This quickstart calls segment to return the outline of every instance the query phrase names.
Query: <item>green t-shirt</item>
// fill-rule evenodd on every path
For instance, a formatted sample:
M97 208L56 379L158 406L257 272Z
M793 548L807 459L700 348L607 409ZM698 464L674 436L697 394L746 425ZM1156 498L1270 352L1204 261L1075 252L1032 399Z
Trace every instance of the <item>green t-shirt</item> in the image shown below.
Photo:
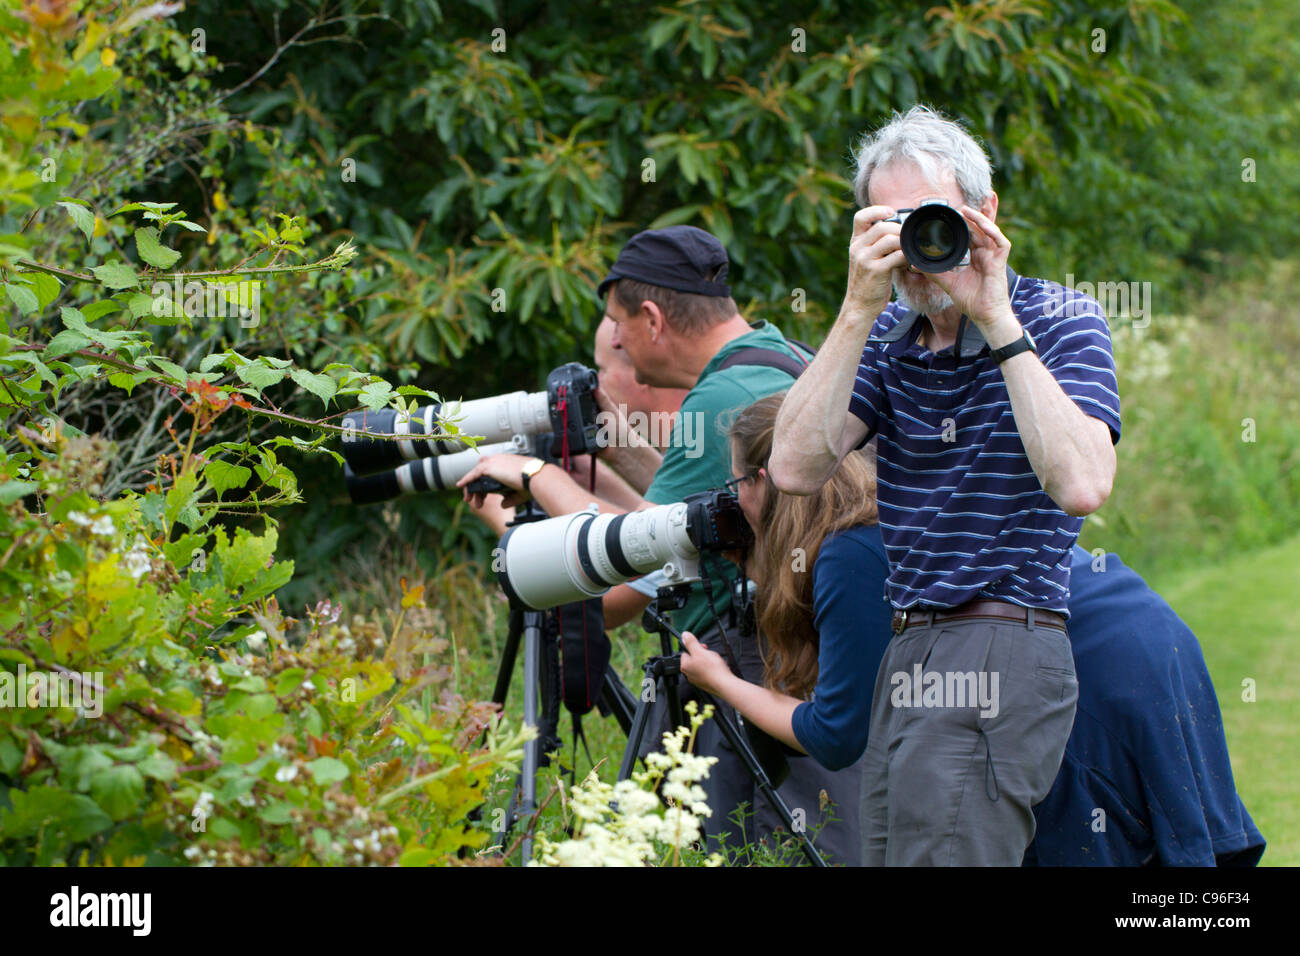
M644 497L653 504L674 504L688 495L721 487L732 477L730 447L727 431L735 412L770 394L789 389L794 382L789 373L767 366L737 365L718 372L719 364L738 349L753 347L768 348L800 358L807 358L789 346L779 328L762 320L752 324L753 330L727 343L703 369L694 387L685 396L663 457L663 461ZM698 634L712 624L713 616L707 608L702 584L696 583L686 606L670 615L675 627ZM723 621L728 607L726 582L735 577L736 568L720 555L706 555L704 567L710 578L714 606Z

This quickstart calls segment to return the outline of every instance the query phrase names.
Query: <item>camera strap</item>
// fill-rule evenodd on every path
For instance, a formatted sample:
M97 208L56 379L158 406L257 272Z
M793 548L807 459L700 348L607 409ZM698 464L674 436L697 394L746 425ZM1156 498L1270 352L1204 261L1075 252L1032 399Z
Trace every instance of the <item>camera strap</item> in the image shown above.
M807 353L809 358L796 357L774 349L755 346L747 346L736 350L722 360L718 367L718 372L739 365L769 367L785 372L796 380L809 365L811 357L816 354L816 349L795 340L787 339L786 341L796 353L801 351Z

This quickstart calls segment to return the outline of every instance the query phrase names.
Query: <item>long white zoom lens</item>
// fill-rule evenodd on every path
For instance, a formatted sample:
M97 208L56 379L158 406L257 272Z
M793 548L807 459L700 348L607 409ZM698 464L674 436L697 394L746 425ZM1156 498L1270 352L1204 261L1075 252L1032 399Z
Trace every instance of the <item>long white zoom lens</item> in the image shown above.
M503 561L499 577L507 595L528 607L539 610L602 595L609 586L592 580L584 574L577 556L579 537L594 518L592 510L512 527L502 540Z
M530 393L520 391L498 396L442 406L442 415L455 421L459 429L466 434L483 436L486 442L504 441L515 435L530 436L551 431L548 397L545 391ZM460 443L449 443L451 447L457 447Z
M502 541L504 560L500 577L507 594L533 609L543 609L602 595L609 587L648 572L663 569L673 583L692 577L699 556L686 531L687 505L676 503L621 515L595 515L592 510L513 527Z
M400 467L396 472L399 487L405 494L453 488L457 482L472 470L482 457L500 454L532 454L532 440L517 434L511 441L480 445L476 448L448 455L418 459Z
M400 414L396 415L392 433L417 436L433 435L438 429L440 417L453 421L462 433L481 437L482 442L493 443L506 441L517 435L530 436L551 431L547 392L517 392L457 403L424 406L418 409L414 418ZM404 460L458 454L471 449L462 442L454 440L435 440L419 437L396 442Z
M588 533L586 553L582 556L601 579L621 582L631 577L659 569L667 570L670 580L680 580L682 569L693 569L699 554L687 534L687 506L681 502L618 515L600 515L593 523Z

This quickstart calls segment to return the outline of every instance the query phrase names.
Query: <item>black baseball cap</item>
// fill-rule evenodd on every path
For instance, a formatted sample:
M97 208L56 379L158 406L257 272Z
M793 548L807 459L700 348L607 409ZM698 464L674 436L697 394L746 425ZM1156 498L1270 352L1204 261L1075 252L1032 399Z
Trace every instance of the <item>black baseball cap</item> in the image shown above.
M624 246L608 274L598 287L598 296L604 297L609 287L620 278L627 278L678 291L710 296L729 297L732 289L725 281L729 266L726 250L718 239L707 231L691 226L679 225L657 230L648 230L636 234Z

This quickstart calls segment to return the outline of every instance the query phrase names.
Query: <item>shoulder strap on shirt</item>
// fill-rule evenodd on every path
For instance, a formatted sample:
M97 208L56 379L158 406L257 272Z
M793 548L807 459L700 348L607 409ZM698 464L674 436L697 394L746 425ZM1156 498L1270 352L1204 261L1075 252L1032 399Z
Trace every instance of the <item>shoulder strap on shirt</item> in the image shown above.
M794 351L806 353L809 358L796 358L774 349L763 347L749 346L738 349L724 359L718 366L719 371L739 365L770 367L778 369L797 379L808 366L811 356L816 355L816 349L796 340L786 339L787 343L794 347Z

